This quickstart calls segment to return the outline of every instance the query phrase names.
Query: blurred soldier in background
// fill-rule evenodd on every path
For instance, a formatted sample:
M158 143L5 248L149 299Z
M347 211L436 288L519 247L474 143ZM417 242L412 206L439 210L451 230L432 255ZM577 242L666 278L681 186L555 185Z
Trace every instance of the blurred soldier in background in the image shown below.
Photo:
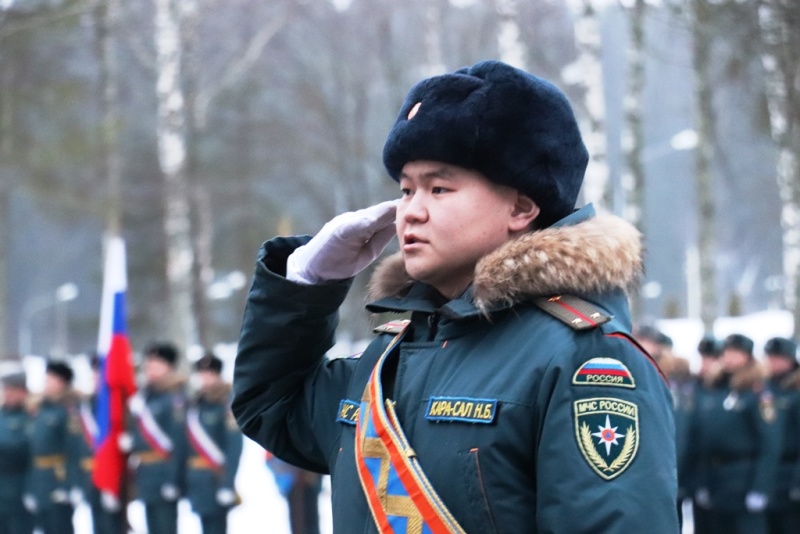
M186 414L186 436L188 440L188 461L186 471L187 496L195 513L200 517L203 534L224 534L227 530L227 516L230 509L237 504L238 498L234 490L234 482L242 451L243 437L234 419L230 408L231 398L231 386L222 380L222 361L210 352L195 363L194 368L199 384L198 392L191 402Z
M81 491L91 510L94 534L118 534L126 532L126 516L118 499L110 494L101 494L92 481L92 471L94 467L94 460L95 448L98 435L98 425L95 417L97 404L97 390L99 386L99 358L94 354L90 359L93 375L94 393L81 399L79 406L79 414L83 439L81 441L79 478Z
M792 340L779 337L769 339L764 348L765 358L770 376L770 387L775 396L775 407L780 425L776 425L775 432L782 434L782 448L780 452L780 464L775 489L770 498L767 510L769 534L795 534L800 532L800 461L800 385L800 374L796 357L797 347Z
M697 472L701 468L698 456L698 448L690 427L696 408L702 401L704 394L714 391L710 385L712 381L710 375L721 373L719 358L722 352L722 341L717 339L712 335L707 335L702 338L698 344L697 351L701 357L700 368L694 379L691 383L691 387L682 398L684 415L687 419L687 427L685 432L678 436L678 451L679 483L686 498L693 499L697 489ZM695 533L711 532L709 510L693 502L692 514Z
M24 371L19 371L0 376L0 384L2 388L2 406L0 406L0 534L31 534L33 527L33 518L23 504L23 492L31 458L28 432L29 428L29 417L26 408L28 393L26 385L26 377Z
M72 369L66 362L50 360L47 364L43 396L33 416L31 437L32 468L30 473L28 491L24 498L26 505L35 516L37 526L46 534L73 534L72 516L79 492L77 485L78 455L81 447L80 424L77 418L77 397L71 386L74 374Z
M281 460L267 451L266 462L273 475L281 495L286 499L288 506L291 534L320 534L318 501L321 488L322 475L299 468Z
M175 372L178 359L177 349L170 343L158 343L150 346L145 350L143 363L145 384L129 401L129 408L132 415L132 423L129 428L130 443L120 443L123 449L130 448L132 465L135 471L136 497L144 503L148 534L177 534L178 504L181 493L181 484L185 462L185 451L184 424L186 401L184 390L184 382Z
M724 340L720 371L708 374L707 381L710 389L697 400L691 423L690 436L698 455L697 486L695 505L709 509L709 524L706 531L695 530L699 534L762 534L767 532L765 511L769 496L774 487L782 439L776 429L776 414L772 393L765 388L764 373L753 358L753 340L741 334L732 334Z

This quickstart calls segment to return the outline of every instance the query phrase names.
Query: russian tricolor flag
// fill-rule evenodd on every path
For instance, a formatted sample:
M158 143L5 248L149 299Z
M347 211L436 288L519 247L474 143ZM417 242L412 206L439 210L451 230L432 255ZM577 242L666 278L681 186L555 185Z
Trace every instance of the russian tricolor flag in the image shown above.
M125 244L123 239L113 236L107 242L98 344L100 382L98 386L96 417L99 432L95 446L95 458L92 480L96 487L119 498L126 464L125 455L119 448L119 436L125 429L126 404L128 399L136 390L134 370L131 360L131 349L127 334L125 307L125 298L127 286Z

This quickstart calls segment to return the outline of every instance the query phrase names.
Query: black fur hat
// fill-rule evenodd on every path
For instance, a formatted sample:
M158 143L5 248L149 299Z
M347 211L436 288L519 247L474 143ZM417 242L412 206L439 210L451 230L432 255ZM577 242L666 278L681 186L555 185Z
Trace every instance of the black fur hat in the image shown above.
M145 358L158 358L164 361L173 367L177 364L178 358L178 350L173 344L166 342L154 343L148 346L144 353Z
M46 373L56 376L63 380L66 384L71 384L74 377L74 373L71 367L66 362L55 360L51 360L47 362L46 369Z
M765 345L764 352L766 355L779 356L785 357L794 361L796 361L797 346L795 342L789 339L780 337L776 337L768 340Z
M194 367L195 371L211 371L220 374L222 370L223 363L221 359L217 357L211 352L207 352L200 359L195 362Z
M715 358L719 357L722 351L722 345L721 341L712 336L709 335L702 338L698 344L697 351L703 357L708 357Z
M742 351L752 356L753 352L754 344L753 340L746 336L741 334L732 334L725 338L723 345L723 349L733 349Z
M493 182L512 187L532 198L541 210L539 217L540 226L548 226L572 212L583 180L588 158L571 106L566 97L557 87L547 81L498 61L484 61L451 73L422 80L410 90L384 145L383 162L391 177L398 182L403 167L408 161L431 160L455 165L480 172Z

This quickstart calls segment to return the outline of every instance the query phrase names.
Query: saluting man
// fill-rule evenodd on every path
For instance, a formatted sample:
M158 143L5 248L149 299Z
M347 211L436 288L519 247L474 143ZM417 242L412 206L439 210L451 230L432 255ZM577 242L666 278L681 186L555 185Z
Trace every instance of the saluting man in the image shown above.
M189 406L186 417L186 430L188 456L186 476L187 496L195 513L200 516L203 534L224 534L227 530L227 516L230 509L237 504L238 499L234 489L234 483L242 451L243 437L231 413L231 387L222 380L222 361L212 353L207 353L194 364L194 370L199 382L199 389Z
M171 343L156 343L145 349L143 362L145 382L144 387L129 400L129 408L132 416L129 430L131 461L135 471L136 496L144 503L148 534L177 534L178 506L184 473L185 451L183 434L186 404L183 381L175 371L178 359L177 349Z
M768 532L765 511L775 484L782 440L773 394L766 386L764 371L753 358L753 340L741 334L732 334L724 339L719 371L707 377L708 388L697 401L692 416L690 435L697 450L699 467L696 478L695 505L708 510L706 530L697 534L755 534Z
M52 360L47 363L43 396L33 416L31 438L32 467L29 478L28 492L25 496L26 505L34 514L37 526L46 534L73 534L73 506L78 502L79 474L80 427L76 412L77 396L71 386L74 376L72 368L63 361Z
M3 375L0 379L2 402L0 409L0 534L31 534L33 527L33 518L22 502L26 479L31 462L31 456L29 438L30 420L26 405L28 394L25 371L16 371Z
M498 61L486 61L420 82L410 90L384 145L383 161L390 177L399 183L399 199L335 217L313 237L272 238L261 248L245 312L234 375L234 412L244 433L285 461L332 476L334 531L343 533L406 532L461 533L465 532L674 533L678 532L675 432L670 391L657 366L632 338L626 291L637 285L642 266L641 235L628 223L610 215L598 215L590 205L574 212L588 158L570 105L562 92L549 82ZM333 346L338 311L356 274L370 264L396 235L401 249L373 272L370 312L408 314L411 319L378 327L378 336L359 358L328 360L325 353Z

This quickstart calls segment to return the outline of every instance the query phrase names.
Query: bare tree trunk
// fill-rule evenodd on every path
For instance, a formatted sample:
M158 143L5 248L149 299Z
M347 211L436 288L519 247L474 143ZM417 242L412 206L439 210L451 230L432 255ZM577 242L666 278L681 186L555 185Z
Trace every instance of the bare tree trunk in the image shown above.
M495 0L495 5L500 21L500 26L498 34L498 42L499 58L506 63L522 69L526 68L526 60L525 47L521 39L521 33L518 21L519 21L517 0Z
M181 42L178 7L175 0L155 0L155 40L157 56L157 94L158 106L157 129L159 164L164 177L165 192L164 229L166 239L167 279L169 295L168 334L171 340L184 350L197 342L197 329L192 306L192 267L194 260L191 229L190 204L186 171L187 159L186 136L186 114L185 101L180 81L181 67Z
M7 335L9 322L8 303L8 281L9 277L8 264L10 237L10 198L12 191L12 181L7 178L0 173L0 359L4 358L11 350L10 342ZM11 137L13 117L12 112L12 100L14 91L12 90L13 76L10 63L0 60L0 161L10 164L12 148Z
M627 166L626 170L622 175L622 186L625 200L624 217L645 234L645 181L643 161L644 136L643 125L643 95L645 80L645 61L646 57L644 28L646 9L645 0L636 0L629 11L630 39L627 61L628 70L627 77L627 90L624 100L624 108L625 122L622 135L623 149ZM631 296L631 312L634 322L641 321L641 298L638 293Z
M112 235L119 235L122 226L121 161L118 139L119 118L120 116L118 100L118 73L115 38L118 30L119 0L100 0L95 7L96 51L99 67L99 85L101 113L102 118L100 143L101 151L99 161L98 178L107 182L107 231Z
M696 150L695 175L698 209L698 256L700 275L700 317L705 334L713 333L713 327L717 314L717 302L714 235L715 217L715 207L713 195L713 179L712 170L714 125L713 96L711 76L711 37L709 33L711 22L710 6L706 0L692 0L693 64L695 87L695 114L697 122L698 140Z
M783 246L784 294L786 307L793 313L795 337L800 329L800 89L798 85L800 78L800 7L796 1L764 0L760 4L758 17L762 38L762 63L765 73L765 83L772 135L778 146L779 152L776 174L782 203L781 217Z
M570 7L577 17L575 32L578 55L575 62L564 69L562 76L566 83L580 86L584 95L582 104L585 110L582 127L590 157L584 181L582 194L585 202L591 202L602 208L611 206L608 184L610 173L607 158L607 142L606 137L604 79L602 65L602 40L597 10L592 0L570 0Z

